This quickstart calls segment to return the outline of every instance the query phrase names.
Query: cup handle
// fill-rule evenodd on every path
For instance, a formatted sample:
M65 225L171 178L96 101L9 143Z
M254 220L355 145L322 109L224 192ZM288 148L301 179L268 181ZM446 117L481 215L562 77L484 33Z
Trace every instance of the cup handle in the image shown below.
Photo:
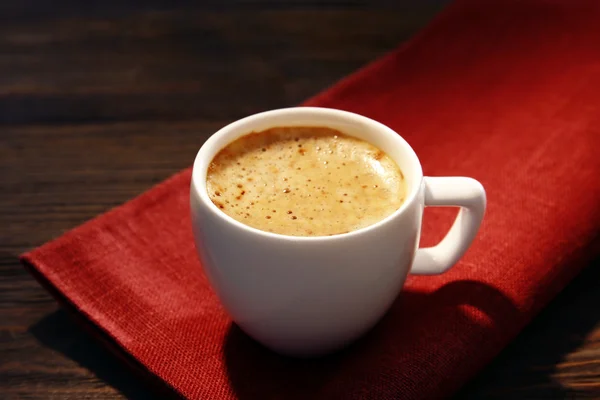
M475 237L482 222L486 207L486 194L482 185L475 179L464 177L424 177L423 181L424 187L424 200L425 206L459 206L460 210L452 226L440 243L433 247L423 248L418 249L411 270L411 274L420 275L434 275L443 273L451 267L463 256Z

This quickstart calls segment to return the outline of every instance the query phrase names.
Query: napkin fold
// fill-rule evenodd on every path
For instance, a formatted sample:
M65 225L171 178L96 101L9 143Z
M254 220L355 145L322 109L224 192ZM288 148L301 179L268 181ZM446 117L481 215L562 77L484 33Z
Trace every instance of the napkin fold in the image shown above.
M404 45L309 100L306 105L338 108L362 114L394 128L414 147L428 176L460 175L476 177L487 189L488 209L481 231L465 257L447 273L433 277L411 277L388 314L370 333L344 351L316 360L297 360L275 355L248 338L230 321L211 289L195 253L189 218L189 168L130 201L23 255L22 262L41 283L86 321L91 330L140 373L174 393L192 399L274 398L299 399L431 399L450 395L489 362L591 259L599 254L600 191L600 1L505 0L464 0L453 3L426 29ZM421 245L432 245L443 236L454 216L453 211L427 209Z

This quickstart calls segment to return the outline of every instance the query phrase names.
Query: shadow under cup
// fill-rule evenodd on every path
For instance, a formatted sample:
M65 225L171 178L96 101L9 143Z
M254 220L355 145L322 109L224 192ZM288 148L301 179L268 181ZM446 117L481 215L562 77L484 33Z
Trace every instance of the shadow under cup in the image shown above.
M266 346L280 353L297 356L313 356L337 350L366 333L385 313L400 292L417 250L423 209L422 172L417 156L409 145L393 130L373 120L352 113L331 109L299 107L261 113L237 121L219 130L201 148L194 163L190 195L191 215L196 247L206 275L225 309L242 330ZM396 212L373 225L341 235L301 237L276 234L249 227L220 211L209 198L206 187L207 169L214 156L227 145L244 135L277 127L329 127L368 142L387 153L397 164L404 175L407 188L406 200Z

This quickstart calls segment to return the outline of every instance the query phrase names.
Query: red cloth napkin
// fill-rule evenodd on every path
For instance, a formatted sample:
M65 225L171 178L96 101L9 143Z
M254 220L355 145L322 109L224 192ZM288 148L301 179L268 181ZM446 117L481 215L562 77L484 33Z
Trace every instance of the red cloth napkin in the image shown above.
M164 382L175 392L188 398L318 398L428 399L450 395L491 360L556 293L599 251L600 206L600 1L466 0L452 4L429 28L400 48L335 85L305 104L345 109L377 119L401 133L420 155L426 175L467 175L480 180L487 189L489 204L483 227L469 252L450 272L438 277L412 277L385 319L363 339L346 350L323 359L299 361L278 356L256 344L231 323L210 288L195 253L188 214L189 168L131 201L24 255L23 262L53 293L83 316L107 343L148 376ZM425 215L423 244L432 244L447 230L452 215L438 210Z

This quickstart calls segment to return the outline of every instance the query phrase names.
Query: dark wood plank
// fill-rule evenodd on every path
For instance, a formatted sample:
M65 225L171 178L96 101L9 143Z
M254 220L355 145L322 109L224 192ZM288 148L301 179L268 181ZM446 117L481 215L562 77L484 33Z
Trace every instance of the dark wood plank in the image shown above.
M121 17L109 18L88 17L52 19L23 23L19 19L5 22L2 27L0 71L0 122L13 124L48 123L107 122L129 120L234 119L257 111L298 103L398 44L426 22L435 8L425 7L416 10L388 11L294 9L290 10L157 12L147 11ZM318 28L310 29L305 21L310 21Z
M401 43L432 18L445 1L330 1L319 7L316 1L245 1L205 2L148 0L143 8L117 1L98 2L28 0L0 3L0 183L0 369L0 397L11 399L95 399L160 397L77 326L17 262L18 254L51 239L82 222L133 197L191 163L198 148L211 133L232 120L260 110L296 104ZM600 331L596 325L600 300L598 268L590 268L531 325L493 364L459 394L459 398L537 398L592 397L598 394Z

